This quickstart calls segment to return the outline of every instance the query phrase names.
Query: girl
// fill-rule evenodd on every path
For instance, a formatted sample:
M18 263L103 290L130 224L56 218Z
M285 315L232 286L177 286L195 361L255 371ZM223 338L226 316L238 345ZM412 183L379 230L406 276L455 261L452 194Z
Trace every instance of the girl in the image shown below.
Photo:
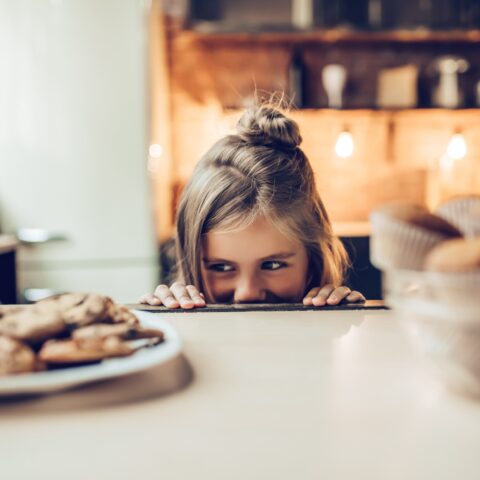
M229 135L216 142L198 163L180 201L177 216L176 252L178 281L169 286L159 285L153 294L145 294L139 302L174 308L188 308L203 307L207 303L248 303L252 302L273 303L302 302L306 305L335 305L342 301L357 302L366 300L362 294L341 285L349 261L341 241L333 235L328 215L316 189L313 172L307 157L299 147L302 140L297 123L283 115L279 110L267 105L261 105L247 110L238 122L236 135Z

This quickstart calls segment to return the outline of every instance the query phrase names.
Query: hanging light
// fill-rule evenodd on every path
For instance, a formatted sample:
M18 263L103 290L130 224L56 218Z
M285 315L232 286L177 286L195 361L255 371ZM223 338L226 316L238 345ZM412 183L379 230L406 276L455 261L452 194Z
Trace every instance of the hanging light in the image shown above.
M465 139L463 134L457 131L457 132L453 134L448 144L446 151L440 159L440 167L443 174L444 175L450 176L455 168L455 164L466 157L468 151Z
M148 152L147 169L150 174L154 174L159 171L160 166L160 162L159 160L163 153L163 149L161 145L156 143L154 143L149 146Z
M352 156L354 151L354 143L352 134L347 130L345 129L338 135L335 146L335 152L337 156L344 159L348 158Z
M463 133L455 133L451 138L447 147L447 155L451 158L455 160L459 160L465 157L467 153L467 147L465 139Z
M466 193L470 188L471 177L470 170L470 165L467 156L468 152L468 148L463 131L457 128L453 132L449 140L440 157L432 163L429 199L429 205L434 206L447 199L455 195Z
M163 149L161 145L157 144L151 144L149 147L149 156L152 158L160 158L163 152Z

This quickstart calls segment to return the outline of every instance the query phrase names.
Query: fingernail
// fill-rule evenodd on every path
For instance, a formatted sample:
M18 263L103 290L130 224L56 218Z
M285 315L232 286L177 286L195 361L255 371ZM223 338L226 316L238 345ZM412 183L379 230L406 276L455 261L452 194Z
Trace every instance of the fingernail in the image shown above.
M317 306L320 306L325 305L325 300L322 298L314 298L312 301L313 304Z
M185 297L180 299L180 304L182 308L190 308L194 306L195 305L192 299L190 298Z

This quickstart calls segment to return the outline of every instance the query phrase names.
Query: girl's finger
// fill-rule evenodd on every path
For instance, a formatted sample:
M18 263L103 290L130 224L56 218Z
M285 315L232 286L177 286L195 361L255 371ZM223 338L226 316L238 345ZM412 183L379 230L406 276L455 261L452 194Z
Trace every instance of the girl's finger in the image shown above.
M147 304L155 306L161 305L162 303L160 299L154 295L150 293L148 293L144 295L139 299L139 303L143 304Z
M366 300L364 296L360 292L356 291L352 291L346 298L347 301L353 303L359 302L363 302Z
M328 299L330 295L335 289L335 287L331 284L327 284L321 288L317 294L312 300L312 304L316 306L322 306L326 304L327 302L327 297Z
M188 291L186 285L176 282L170 286L170 290L182 308L187 309L195 308L195 304Z
M148 302L148 300L147 299L150 294L146 294L142 295L139 299L138 302L142 304L147 304Z
M192 285L187 285L186 288L192 300L193 300L196 307L201 307L205 306L205 301L203 297L201 295L196 287Z
M351 293L351 289L345 286L341 286L334 289L331 293L327 299L327 303L330 305L337 305L345 298Z
M180 304L179 303L167 285L162 284L156 287L154 294L157 297L161 300L162 304L169 308L179 308Z
M318 293L320 289L319 287L315 287L311 289L304 298L303 300L303 304L306 305L312 305L312 300Z

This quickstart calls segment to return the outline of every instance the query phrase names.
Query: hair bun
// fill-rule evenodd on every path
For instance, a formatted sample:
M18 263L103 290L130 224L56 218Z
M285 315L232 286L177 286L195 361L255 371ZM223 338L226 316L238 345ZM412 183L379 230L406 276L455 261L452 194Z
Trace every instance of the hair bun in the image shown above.
M294 149L299 146L302 140L300 133L298 124L293 120L288 118L278 110L269 106L264 105L257 107L249 108L238 121L237 130L239 137L246 142L255 145L265 145L273 148L277 147L281 148Z

